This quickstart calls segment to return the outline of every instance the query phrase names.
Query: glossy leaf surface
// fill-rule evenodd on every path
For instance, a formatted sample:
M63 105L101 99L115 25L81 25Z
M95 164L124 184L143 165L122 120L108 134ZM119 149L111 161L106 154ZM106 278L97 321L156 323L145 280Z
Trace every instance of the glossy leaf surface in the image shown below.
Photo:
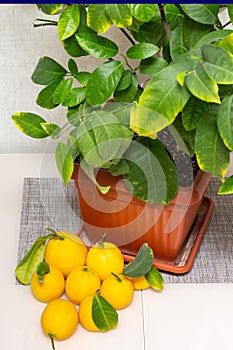
M229 154L230 152L224 144L218 130L217 125L217 113L216 106L213 105L206 115L202 116L197 128L195 140L195 147L198 163L201 169L207 172L209 172L219 177L220 181L224 178L229 164Z
M233 96L231 95L232 96L227 96L223 99L221 104L219 107L217 117L217 123L219 132L225 144L228 148L228 149L232 151L233 149Z
M217 19L217 15L219 7L219 5L215 4L180 4L181 7L184 12L191 18L196 21L200 23L207 24L214 24Z
M101 34L106 32L111 26L112 22L108 15L106 11L106 5L104 4L90 4L88 10L87 19L87 23L89 27L93 29L97 32Z
M109 61L111 62L104 63L98 66L94 71L88 80L86 96L87 102L91 105L100 105L107 101L115 90L121 78L123 71L123 63L119 61Z
M22 112L12 115L12 119L19 130L25 134L33 138L44 138L48 136L47 132L45 131L41 125L42 123L46 123L46 122L43 118L38 115L31 113L25 112Z
M113 24L114 24L118 27L122 28L126 28L130 26L132 23L133 18L129 9L128 4L106 4L106 11Z
M92 310L92 317L94 322L98 329L102 331L108 331L116 327L118 323L118 315L116 311L112 306L105 298L100 295L96 294L93 299Z
M38 264L43 261L44 258L45 244L48 239L53 238L56 236L52 234L51 234L44 236L37 239L17 266L15 270L15 273L17 278L21 283L26 285L30 284L32 277L33 274L36 269Z
M62 12L59 18L58 23L58 36L60 40L64 40L70 37L75 33L78 28L80 20L80 16L79 9L78 5L74 4L70 5L72 6L67 6Z
M109 39L95 34L85 33L76 33L76 38L80 46L90 55L97 58L111 58L115 56L118 52L118 47L114 42Z
M136 255L136 256L131 262L127 264L123 271L123 275L130 277L136 277L143 276L150 270L152 265L154 261L154 255L153 251L149 246L147 243L143 243Z
M159 48L155 45L148 43L139 43L141 44L136 44L128 49L126 53L127 57L131 59L145 59L152 56L159 51Z
M68 183L72 175L74 168L74 162L70 148L61 142L59 142L56 148L55 155L56 164L62 179L63 179L65 185Z
M169 157L162 143L157 139L153 140L149 138L139 137L132 143L124 156L128 163L129 171L123 178L127 180L126 185L130 192L140 199L153 204L162 204L160 205L168 204L175 196L177 192L178 180L177 172L173 162Z
M220 99L218 93L218 88L217 84L208 74L205 69L203 65L199 62L196 67L195 71L191 72L186 78L186 85L192 94L198 98L204 101L209 102L220 104Z
M153 266L152 266L150 270L145 276L146 279L152 288L159 291L163 290L164 286L164 280L162 276L158 270Z
M58 80L60 81L67 72L60 64L51 58L46 56L40 58L38 63L33 73L31 78L34 83L42 85L48 85Z
M233 175L231 176L224 181L220 188L218 192L218 194L232 194L233 192Z

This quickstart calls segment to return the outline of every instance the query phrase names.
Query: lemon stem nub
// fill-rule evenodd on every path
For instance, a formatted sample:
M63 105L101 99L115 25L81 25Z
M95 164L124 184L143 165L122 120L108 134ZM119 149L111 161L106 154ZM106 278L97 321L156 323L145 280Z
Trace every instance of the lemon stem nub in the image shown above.
M51 333L48 333L49 338L51 339L52 349L55 350L55 348L54 339L55 335Z
M100 240L97 244L99 247L104 248L104 244L106 237L106 232L104 232L101 236Z
M122 280L119 275L116 274L112 272L110 273L115 277L116 277L119 282L122 282Z
M47 226L45 228L49 231L54 235L54 238L65 239L63 237L58 234L57 233L55 230Z

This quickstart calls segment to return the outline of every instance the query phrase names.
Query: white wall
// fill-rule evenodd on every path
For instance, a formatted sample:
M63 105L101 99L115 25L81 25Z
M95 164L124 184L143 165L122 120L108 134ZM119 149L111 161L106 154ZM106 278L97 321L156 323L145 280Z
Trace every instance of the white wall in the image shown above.
M44 140L35 140L24 135L16 128L11 119L11 115L20 111L24 111L36 113L48 120L60 123L64 120L65 108L59 107L53 110L47 111L40 107L36 103L36 97L42 87L33 83L30 77L38 61L41 56L50 56L66 67L68 56L62 47L57 37L56 26L33 28L33 21L37 18L49 18L38 10L35 4L25 5L19 5L15 4L5 5L1 4L0 7L0 153L16 153L20 152L24 153L51 152L52 146L52 141ZM99 60L92 58L84 58L78 59L80 70L92 71ZM122 50L127 44L127 39L122 36L121 32L110 29L107 34L108 37L121 36L120 40ZM54 20L54 15L50 17Z

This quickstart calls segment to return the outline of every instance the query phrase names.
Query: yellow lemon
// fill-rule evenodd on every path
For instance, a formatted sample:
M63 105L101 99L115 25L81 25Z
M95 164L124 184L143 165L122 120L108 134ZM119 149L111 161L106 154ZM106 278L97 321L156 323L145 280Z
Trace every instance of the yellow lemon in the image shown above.
M93 296L88 296L80 303L79 310L79 319L80 323L83 327L89 331L95 332L100 331L95 324L92 317L92 310Z
M58 268L63 273L66 278L69 272L77 266L85 265L85 261L87 252L87 247L83 241L79 237L74 234L67 232L60 232L56 233L61 237L59 238L53 238L49 240L47 244L45 249L45 253L44 257L46 262Z
M46 303L54 299L58 298L63 294L65 286L65 280L62 272L55 267L51 265L49 266L48 267L48 272L42 275L38 274L38 270L33 273L32 277L31 284L30 283L31 290L35 298L42 302L46 302Z
M53 348L54 350L54 340L62 340L66 339L72 335L75 331L78 325L78 312L74 304L67 300L63 299L54 299L46 305L42 313L41 318L41 325L43 330L45 334L49 336L52 342Z
M126 277L132 282L134 289L135 290L144 290L150 287L150 285L148 281L146 280L145 276L142 276L138 277L134 277L136 278L130 277Z
M118 247L114 244L110 242L101 242L103 243L98 243L90 248L87 254L86 261L86 265L96 271L100 277L101 281L110 276L111 272L118 274L122 273L124 266L124 259L123 255Z
M130 280L123 276L116 275L112 275L108 277L102 282L102 284L100 290L100 295L104 297L115 309L120 309L124 308L130 304L133 298L134 292L133 284Z
M100 278L95 270L89 267L85 266L80 266L73 269L69 274L66 280L65 291L67 296L72 302L79 305L81 301L88 296L93 296L100 287L101 283Z

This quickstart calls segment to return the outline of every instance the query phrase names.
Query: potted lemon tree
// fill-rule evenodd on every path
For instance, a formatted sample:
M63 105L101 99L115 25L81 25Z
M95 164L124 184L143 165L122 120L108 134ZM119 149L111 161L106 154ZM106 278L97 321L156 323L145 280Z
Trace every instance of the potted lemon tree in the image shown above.
M77 186L80 207L85 227L92 241L98 240L100 233L106 231L110 239L118 244L126 254L135 254L143 241L149 242L158 258L170 261L176 259L189 233L203 200L204 193L211 175L217 176L222 183L218 193L233 193L233 177L226 177L233 145L233 58L233 30L226 28L233 18L233 5L202 4L48 4L36 6L48 17L38 20L36 26L55 25L59 39L67 56L67 67L63 67L55 58L44 56L39 59L31 78L34 83L43 86L36 99L37 104L46 109L52 109L60 105L65 108L63 126L45 120L44 116L28 112L19 112L11 116L17 127L28 136L36 138L51 137L57 144L55 155L57 165L65 185L73 178ZM107 38L108 30L113 26L127 37L129 45L125 52L121 52L118 41ZM81 57L101 59L93 71L79 71L79 61ZM224 10L230 18L227 24L222 23L218 15Z

